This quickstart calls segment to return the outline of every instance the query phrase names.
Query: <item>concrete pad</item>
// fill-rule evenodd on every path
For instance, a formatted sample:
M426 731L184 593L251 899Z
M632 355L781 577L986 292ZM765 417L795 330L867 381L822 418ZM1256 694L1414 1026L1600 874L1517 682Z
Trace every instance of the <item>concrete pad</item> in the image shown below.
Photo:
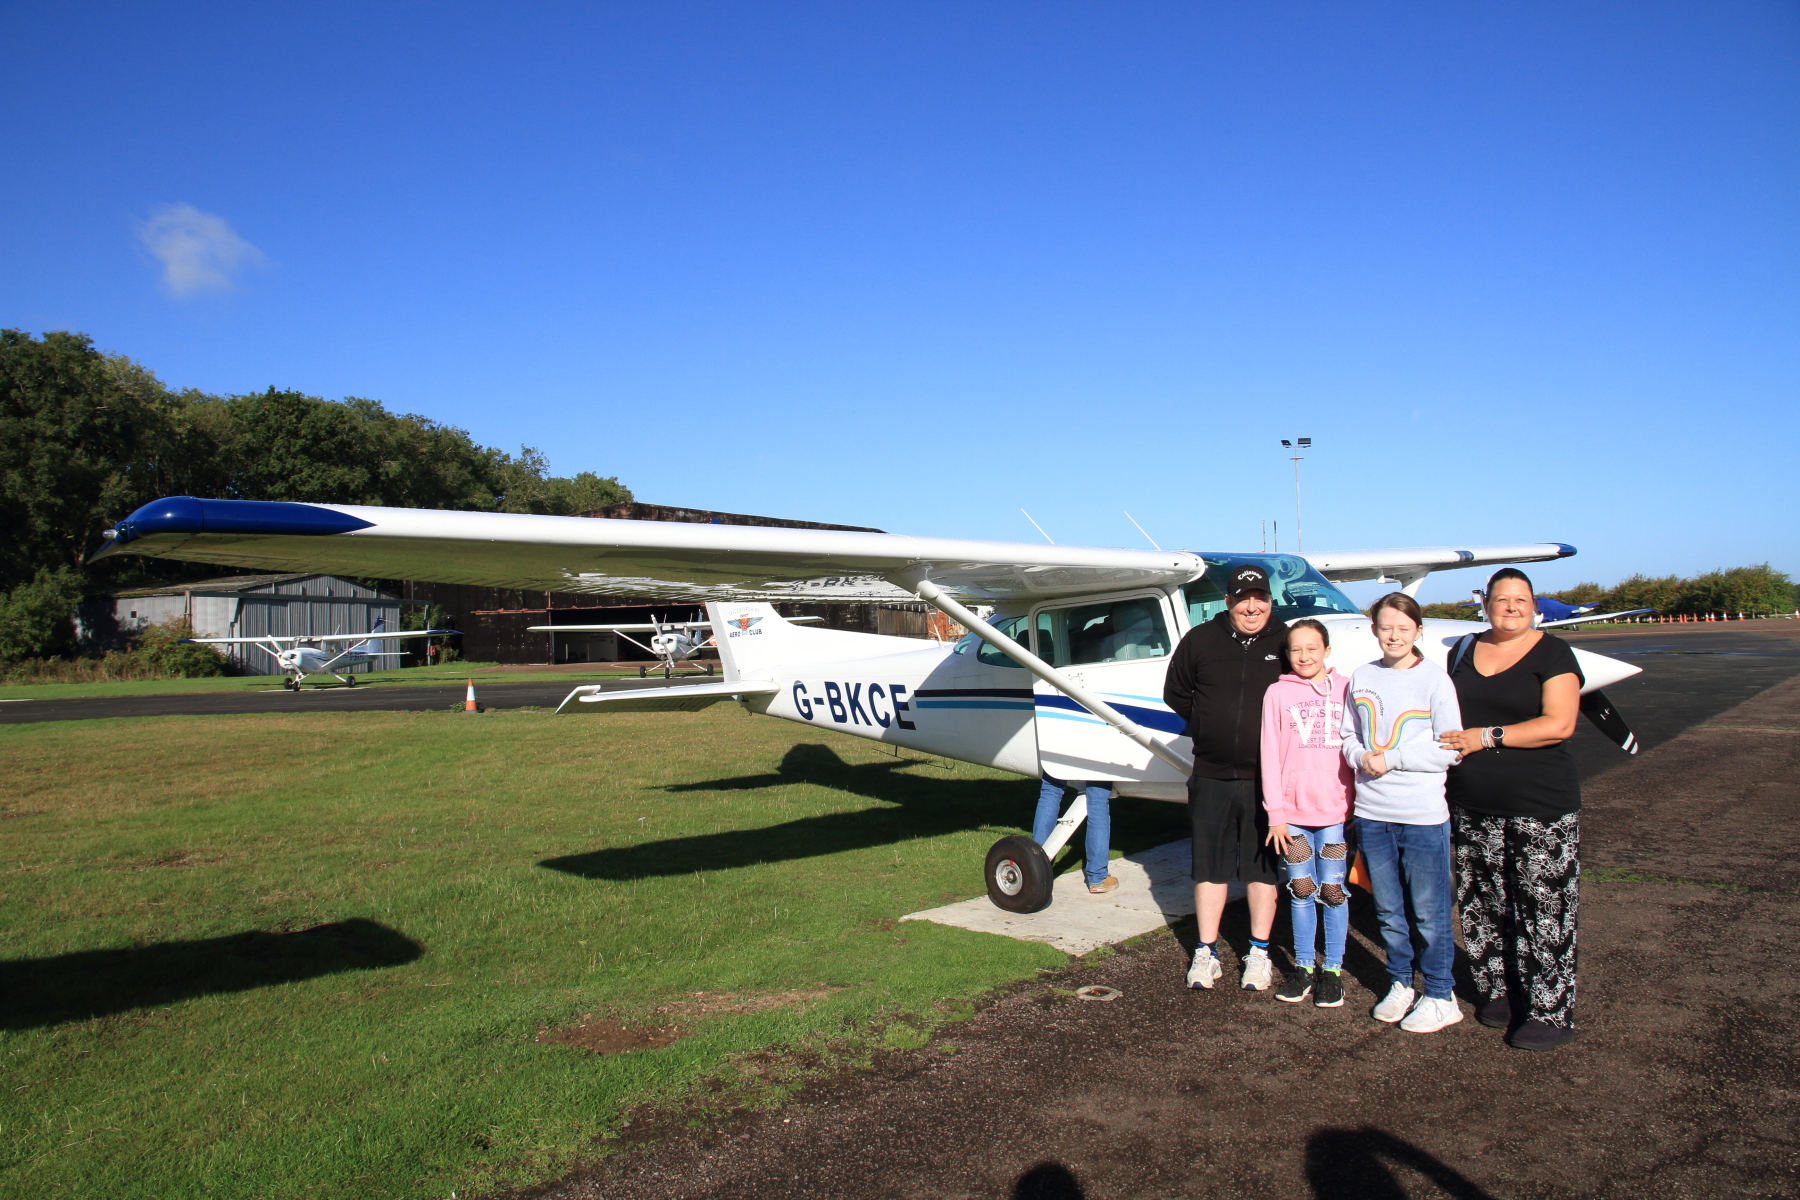
M1190 839L1183 839L1110 861L1109 868L1121 883L1116 891L1103 895L1089 894L1080 869L1067 871L1055 881L1051 905L1038 913L1016 914L995 907L985 895L946 906L908 914L900 920L921 920L1052 945L1072 955L1083 955L1096 948L1146 933L1194 913ZM1241 885L1233 884L1234 891L1241 896Z

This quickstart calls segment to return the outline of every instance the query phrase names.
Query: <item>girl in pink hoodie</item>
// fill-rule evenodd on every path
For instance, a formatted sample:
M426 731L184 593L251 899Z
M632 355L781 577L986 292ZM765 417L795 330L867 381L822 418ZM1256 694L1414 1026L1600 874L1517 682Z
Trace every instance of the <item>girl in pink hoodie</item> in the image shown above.
M1348 680L1326 666L1330 651L1328 629L1318 620L1300 618L1287 626L1287 649L1291 671L1268 688L1263 699L1261 730L1261 778L1269 829L1267 841L1287 862L1296 967L1276 991L1276 999L1297 1003L1311 994L1317 1007L1338 1007L1344 1003L1341 973L1348 928L1346 881L1349 866L1346 830L1354 798L1353 776L1342 752L1341 727ZM1318 908L1323 903L1324 959L1317 967Z

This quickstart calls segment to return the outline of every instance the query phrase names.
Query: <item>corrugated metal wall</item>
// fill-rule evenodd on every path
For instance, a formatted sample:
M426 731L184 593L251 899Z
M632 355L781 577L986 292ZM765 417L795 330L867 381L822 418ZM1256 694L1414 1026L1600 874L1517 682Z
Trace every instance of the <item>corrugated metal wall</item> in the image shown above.
M389 630L401 628L401 604L394 598L340 577L312 576L253 587L243 591L202 593L203 584L195 585L195 591L123 598L113 601L117 628L126 635L169 619L189 618L198 637L297 636L370 632L383 617ZM280 670L272 653L258 646L219 647L250 674L275 674ZM401 651L407 643L387 640L371 646L374 651ZM368 671L367 665L344 669L344 673ZM385 659L381 666L399 666L400 659Z

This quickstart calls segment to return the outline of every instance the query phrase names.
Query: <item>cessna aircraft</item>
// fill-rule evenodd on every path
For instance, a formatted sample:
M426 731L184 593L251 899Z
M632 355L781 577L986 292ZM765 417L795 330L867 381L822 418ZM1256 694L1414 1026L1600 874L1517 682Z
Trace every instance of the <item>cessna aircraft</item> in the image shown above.
M1367 618L1333 583L1386 579L1412 595L1432 571L1565 558L1576 551L1563 543L1399 549L1317 554L1207 554L938 539L863 532L177 498L155 501L118 523L94 558L126 553L222 564L257 572L298 570L704 603L719 646L723 679L643 692L578 686L558 712L687 711L724 701L741 702L749 711L1026 775L1110 782L1119 795L1183 802L1192 762L1182 720L1160 701L1167 660L1183 633L1224 609L1223 576L1238 562L1255 562L1268 572L1276 618L1317 617L1330 628L1337 662L1348 665L1378 657ZM776 614L775 601L925 601L972 632L955 644L798 626ZM1085 798L1078 798L1043 846L1024 836L1003 837L987 854L988 896L1003 909L1034 912L1049 903L1052 860L1085 817ZM1576 648L1585 678L1583 710L1624 749L1636 742L1600 691L1641 668ZM1428 620L1419 648L1440 665L1459 637L1486 627L1474 622ZM977 616L964 602L992 608L991 620Z
M1534 597L1536 611L1532 627L1539 629L1550 629L1652 613L1655 609L1643 608L1606 613L1594 613L1600 604L1570 605L1547 596L1539 595ZM1461 603L1465 606L1480 609L1485 601L1484 594L1479 588L1472 592L1473 600Z
M560 634L613 632L661 660L664 679L670 678L676 667L699 657L701 651L715 644L712 636L700 638L700 632L712 629L711 623L697 618L679 625L662 622L653 614L651 623L530 626L527 631ZM631 638L629 633L653 633L648 646ZM804 616L787 619L794 623L822 621L823 617ZM705 664L703 673L710 676L714 673L712 664ZM640 666L640 677L647 676L648 666Z
M283 680L282 687L298 692L305 678L317 674L329 674L350 687L357 686L357 678L339 673L339 669L361 665L378 658L401 657L400 652L375 652L368 649L370 642L451 634L454 630L385 631L385 618L378 618L373 630L366 634L353 634L182 639L183 642L213 645L244 644L260 646L274 655L281 671L290 674ZM325 649L318 644L346 643L355 643L335 652Z

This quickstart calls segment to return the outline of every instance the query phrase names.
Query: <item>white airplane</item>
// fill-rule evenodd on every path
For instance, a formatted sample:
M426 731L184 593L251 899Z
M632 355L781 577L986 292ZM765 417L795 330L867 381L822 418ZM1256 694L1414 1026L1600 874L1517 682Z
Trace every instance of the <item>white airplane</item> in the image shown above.
M1336 663L1346 667L1379 656L1367 619L1333 581L1391 580L1411 595L1432 571L1565 558L1576 550L1561 543L1378 550L1331 554L1207 554L938 539L861 532L178 498L155 501L119 523L94 557L125 553L231 565L251 572L303 571L704 602L718 640L723 679L643 692L590 685L574 689L557 712L688 711L731 700L756 713L1026 775L1110 782L1118 795L1182 802L1192 764L1183 721L1161 701L1167 659L1184 632L1224 610L1222 579L1234 564L1253 561L1268 572L1276 618L1318 617L1331 631ZM923 600L973 632L955 644L798 626L776 614L773 600ZM1076 800L1043 846L1024 836L1003 837L989 852L985 870L988 896L1003 909L1033 912L1049 903L1052 861L1085 817L1085 798ZM1576 648L1585 677L1583 709L1626 750L1636 745L1600 691L1641 668ZM1440 665L1458 638L1485 624L1428 619L1420 649ZM965 603L993 606L990 620L977 616Z
M698 658L702 650L714 645L714 637L709 633L703 638L700 633L712 630L711 622L698 619L679 624L660 621L653 613L650 623L531 626L527 631L557 634L612 632L660 659L664 679L670 678L676 667ZM791 623L817 622L824 619L816 615L788 618ZM631 637L629 633L652 633L648 646ZM711 664L705 664L704 674L711 676L715 671ZM647 665L640 665L640 677L646 677L649 669Z
M305 677L328 673L351 688L357 686L356 676L338 673L342 669L368 663L375 659L402 657L401 652L376 652L368 649L372 642L451 634L454 630L385 631L385 618L378 618L373 630L365 634L352 634L181 639L187 643L218 645L242 644L259 646L273 655L285 677L281 686L299 692ZM335 651L324 647L343 643L353 643Z

